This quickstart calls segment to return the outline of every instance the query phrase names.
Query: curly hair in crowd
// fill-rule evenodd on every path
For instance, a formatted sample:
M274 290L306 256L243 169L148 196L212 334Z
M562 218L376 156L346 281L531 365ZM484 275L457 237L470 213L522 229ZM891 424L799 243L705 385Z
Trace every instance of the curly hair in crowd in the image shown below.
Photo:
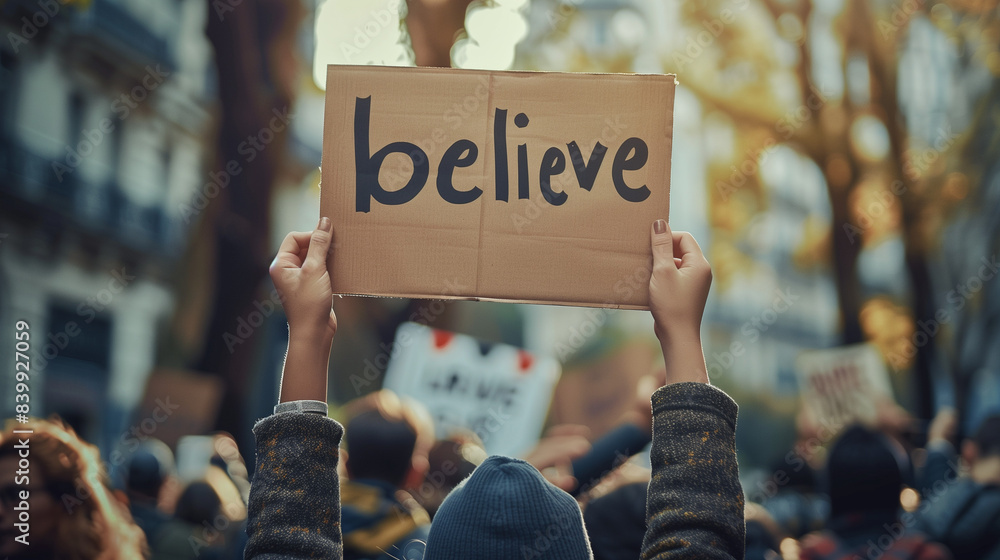
M30 486L35 488L32 493L30 546L19 545L30 558L57 558L61 560L125 560L142 559L146 552L146 540L141 530L133 521L125 505L118 500L110 489L105 468L96 446L87 443L59 419L32 419L22 424L9 420L0 434L0 461L18 459L18 439L29 439ZM47 493L50 501L39 502L35 493L41 491ZM31 430L31 435L17 434L13 430ZM38 511L44 504L49 508Z

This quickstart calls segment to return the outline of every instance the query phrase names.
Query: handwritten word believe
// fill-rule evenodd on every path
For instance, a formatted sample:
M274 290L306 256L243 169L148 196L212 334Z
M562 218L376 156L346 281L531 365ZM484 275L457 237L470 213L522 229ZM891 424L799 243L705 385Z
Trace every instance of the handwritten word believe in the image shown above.
M372 199L384 205L402 205L413 199L426 184L430 170L427 154L414 143L402 141L392 142L371 155L370 138L371 96L356 99L354 125L356 177L356 212L369 212ZM452 182L455 168L470 167L478 159L479 147L470 139L458 139L442 155L438 169L436 185L440 197L450 204L466 204L477 200L484 192L475 185L467 190L458 190ZM633 189L624 181L623 172L642 169L648 158L648 146L641 138L631 137L623 141L616 152L612 166L612 180L618 194L627 202L641 202L650 196L650 191L645 184ZM496 108L494 123L495 199L507 203L509 190L507 143L507 109ZM552 189L551 177L566 170L566 154L558 147L547 148L542 158L538 173L540 190L546 202L557 207L564 204L568 196L566 192L557 192ZM580 187L588 192L592 189L608 148L597 142L587 162L575 141L570 141L567 148ZM394 152L406 155L413 161L413 172L406 184L398 190L386 191L379 182L379 172L386 157ZM518 144L517 149L517 195L519 199L530 199L529 170L526 144ZM524 128L530 123L526 113L518 113L513 120L517 128Z

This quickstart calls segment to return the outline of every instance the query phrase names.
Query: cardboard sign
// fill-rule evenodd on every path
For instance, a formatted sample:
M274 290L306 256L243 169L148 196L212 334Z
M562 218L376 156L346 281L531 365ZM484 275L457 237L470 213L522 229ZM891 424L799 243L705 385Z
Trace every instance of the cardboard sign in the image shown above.
M334 244L329 263L334 291L339 294L482 300L647 309L651 256L649 232L654 220L668 217L670 164L675 78L671 75L572 74L330 65L328 72L323 150L321 212L333 220Z
M877 416L877 406L894 400L887 371L879 351L869 343L831 349L805 352L800 355L796 363L799 376L801 394L805 405L816 421L839 429L853 422L874 423Z
M482 439L488 453L518 456L528 451L538 441L560 371L559 364L554 358L536 356L513 346L487 343L468 336L434 329L415 323L404 323L397 331L393 354L387 369L384 387L402 396L411 397L425 405L433 416L438 437L445 437L458 428L472 430Z

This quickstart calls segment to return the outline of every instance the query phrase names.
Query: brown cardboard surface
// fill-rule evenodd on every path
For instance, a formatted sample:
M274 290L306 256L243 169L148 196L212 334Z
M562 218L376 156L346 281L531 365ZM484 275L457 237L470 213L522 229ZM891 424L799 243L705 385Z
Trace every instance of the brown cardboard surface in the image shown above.
M403 68L330 65L328 72L323 150L321 212L333 220L334 244L329 263L335 294L447 299L464 299L646 309L651 258L649 231L653 220L668 217L670 164L675 78L670 75L576 74L529 72L496 72L427 68ZM427 154L428 176L422 189L408 202L392 205L370 199L368 211L359 211L355 140L358 99L370 98L368 154L374 154L392 142L411 142ZM438 188L438 173L445 150L461 139L470 140L477 148L477 158L467 167L455 167L451 183L456 191L483 190L476 200L461 204L446 202ZM623 171L624 182L633 190L645 185L651 193L643 201L629 202L620 195L612 179L615 157L624 140L639 137L649 149L643 168ZM379 184L388 193L405 188L415 164L403 152L386 156L379 171ZM552 190L566 194L565 203L553 206L541 194L539 171L545 152L555 146L565 158L565 171L552 177ZM567 144L575 141L586 164L598 140L607 150L590 192L581 188ZM495 139L496 109L506 109L507 201L497 200ZM518 147L527 145L529 199L519 199ZM529 118L522 129L514 121L520 112Z

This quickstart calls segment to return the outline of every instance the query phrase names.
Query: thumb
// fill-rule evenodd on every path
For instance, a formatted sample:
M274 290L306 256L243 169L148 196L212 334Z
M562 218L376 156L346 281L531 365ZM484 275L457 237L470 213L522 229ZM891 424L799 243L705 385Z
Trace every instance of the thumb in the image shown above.
M653 260L653 268L656 269L662 266L668 266L676 268L674 260L673 239L672 233L667 222L662 219L658 219L653 223L651 231L651 241Z

